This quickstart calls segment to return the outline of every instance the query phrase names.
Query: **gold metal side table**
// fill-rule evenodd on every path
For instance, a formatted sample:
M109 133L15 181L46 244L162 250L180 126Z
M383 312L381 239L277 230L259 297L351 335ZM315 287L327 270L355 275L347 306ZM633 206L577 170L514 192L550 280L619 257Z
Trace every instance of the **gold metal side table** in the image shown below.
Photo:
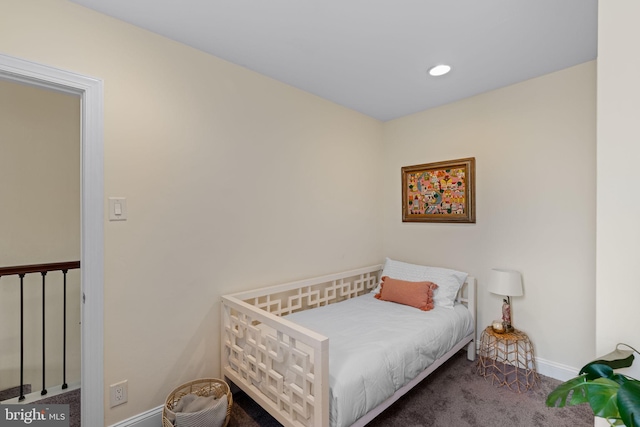
M535 367L534 352L533 347L527 335L523 332L515 329L511 332L498 333L488 326L481 334L477 372L492 383L501 386L506 386L513 391L522 392L533 388L539 380Z

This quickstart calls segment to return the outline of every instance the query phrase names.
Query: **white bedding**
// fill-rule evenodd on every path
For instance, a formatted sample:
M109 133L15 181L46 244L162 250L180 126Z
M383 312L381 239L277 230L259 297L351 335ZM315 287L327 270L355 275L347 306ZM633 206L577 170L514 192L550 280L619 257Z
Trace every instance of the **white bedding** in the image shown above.
M349 426L410 381L437 359L446 353L459 341L473 332L473 318L465 306L458 304L452 309L436 306L433 310L425 312L410 306L377 300L370 293L365 295L338 303L289 315L286 318L329 338L330 402L330 422L333 427Z

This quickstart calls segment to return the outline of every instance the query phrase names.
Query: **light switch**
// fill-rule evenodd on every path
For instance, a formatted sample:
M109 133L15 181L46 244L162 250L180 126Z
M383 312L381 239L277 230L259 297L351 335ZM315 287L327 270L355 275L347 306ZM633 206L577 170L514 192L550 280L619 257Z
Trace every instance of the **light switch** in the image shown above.
M109 221L123 221L127 219L126 198L120 197L111 197L108 199L109 203Z

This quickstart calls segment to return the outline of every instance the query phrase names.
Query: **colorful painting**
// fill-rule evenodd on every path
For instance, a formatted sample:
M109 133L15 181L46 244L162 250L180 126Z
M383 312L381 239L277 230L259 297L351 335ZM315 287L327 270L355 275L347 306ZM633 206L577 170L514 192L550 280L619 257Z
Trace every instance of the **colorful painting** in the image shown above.
M402 169L402 178L403 222L458 222L475 223L474 179L475 169L475 157L455 160L404 167Z

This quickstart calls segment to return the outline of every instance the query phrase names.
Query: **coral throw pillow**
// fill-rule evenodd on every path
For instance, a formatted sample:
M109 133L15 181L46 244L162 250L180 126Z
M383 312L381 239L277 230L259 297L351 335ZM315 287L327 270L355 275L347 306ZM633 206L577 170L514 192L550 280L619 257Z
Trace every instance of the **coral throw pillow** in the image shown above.
M378 299L403 304L418 308L424 311L428 311L434 308L433 294L438 285L430 281L414 282L399 280L384 276L381 280L381 289L379 293L374 296Z

